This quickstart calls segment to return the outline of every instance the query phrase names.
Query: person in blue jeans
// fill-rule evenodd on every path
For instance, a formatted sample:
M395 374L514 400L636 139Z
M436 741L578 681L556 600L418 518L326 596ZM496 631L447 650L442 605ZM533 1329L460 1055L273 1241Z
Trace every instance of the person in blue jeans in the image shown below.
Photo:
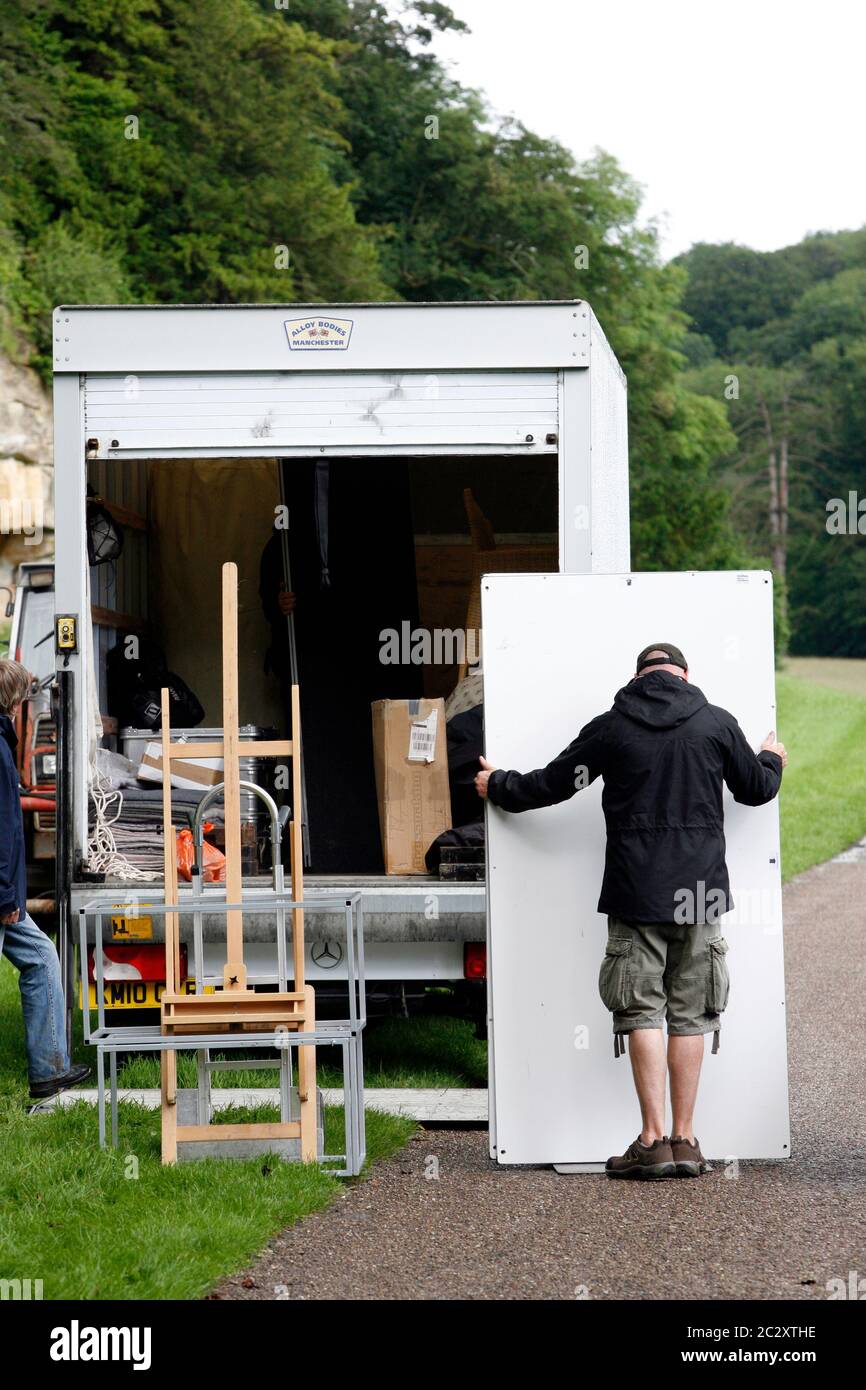
M90 1073L88 1066L72 1066L67 1052L65 1006L58 955L53 944L27 913L26 867L24 833L16 758L17 739L14 718L31 685L30 673L18 662L0 659L0 949L18 971L31 1097L39 1101L75 1085Z

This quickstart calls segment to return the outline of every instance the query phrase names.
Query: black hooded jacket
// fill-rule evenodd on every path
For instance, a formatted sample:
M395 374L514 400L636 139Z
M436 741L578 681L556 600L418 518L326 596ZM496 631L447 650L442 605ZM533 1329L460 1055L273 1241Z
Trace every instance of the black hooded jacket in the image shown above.
M26 911L27 890L25 846L18 774L15 753L18 741L12 721L6 714L0 713L0 915L7 915L17 908L22 921Z
M780 790L782 759L772 752L753 753L733 715L709 703L700 689L670 673L657 670L633 680L616 694L612 708L587 724L572 743L544 768L526 774L498 769L488 781L489 801L507 811L518 812L560 803L601 775L604 783L602 805L608 830L605 869L598 910L633 923L709 922L733 908L725 856L722 783L726 783L738 803L755 806L769 802Z

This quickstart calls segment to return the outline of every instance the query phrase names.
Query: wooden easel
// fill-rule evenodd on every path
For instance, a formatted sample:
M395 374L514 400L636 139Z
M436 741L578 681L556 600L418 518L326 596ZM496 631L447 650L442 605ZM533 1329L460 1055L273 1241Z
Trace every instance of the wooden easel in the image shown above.
M172 743L168 689L161 691L165 886L165 905L178 904L177 851L172 812L170 768L173 760L197 758L223 758L226 879L226 903L242 903L242 884L239 758L253 752L256 757L289 757L292 765L292 821L290 825L290 870L293 901L303 902L300 753L300 715L298 686L292 686L292 740L254 741L239 738L238 692L237 566L226 562L222 572L223 740L194 744ZM227 956L221 992L190 995L181 992L179 913L168 913L165 919L166 986L162 999L162 1032L171 1035L282 1030L315 1031L315 1001L313 987L305 983L303 908L292 909L293 992L259 993L248 989L244 953L242 908L234 907L226 911ZM300 1138L302 1162L317 1159L316 1070L314 1046L297 1046L300 1120L267 1124L177 1125L177 1051L161 1052L162 1162L176 1163L178 1142Z

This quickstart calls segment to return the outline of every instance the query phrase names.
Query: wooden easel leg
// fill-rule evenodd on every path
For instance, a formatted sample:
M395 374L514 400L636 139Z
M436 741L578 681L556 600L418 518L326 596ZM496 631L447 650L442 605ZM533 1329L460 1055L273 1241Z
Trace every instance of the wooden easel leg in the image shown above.
M238 574L236 565L230 562L223 565L222 576L223 714L223 780L226 898L228 902L241 902L243 893L242 872L239 744L238 729ZM226 918L227 940L227 959L224 971L224 988L226 992L246 990L247 982L243 938L243 913L238 910L229 910Z
M166 907L178 902L177 874L177 842L172 817L170 752L171 748L170 705L168 688L162 688L161 693L161 734L163 766L164 895ZM174 1164L177 1160L177 1055L173 1049L161 1052L161 1156L163 1164ZM179 951L179 919L177 913L167 913L165 919L165 969L166 993L173 994L180 988Z
M168 1050L161 1053L161 1158L164 1165L177 1163L177 1054L175 1050Z
M298 1049L298 1081L301 1139L301 1161L306 1162L318 1161L317 1135L317 1099L315 1047L300 1045ZM315 991L311 985L305 985L303 1032L315 1032Z

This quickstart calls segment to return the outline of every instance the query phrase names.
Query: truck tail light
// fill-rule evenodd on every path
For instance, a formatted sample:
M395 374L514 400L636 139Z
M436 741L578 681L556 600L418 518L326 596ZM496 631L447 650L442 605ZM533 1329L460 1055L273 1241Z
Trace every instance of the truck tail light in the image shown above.
M479 980L486 979L486 943L470 943L464 943L464 975L465 979Z

